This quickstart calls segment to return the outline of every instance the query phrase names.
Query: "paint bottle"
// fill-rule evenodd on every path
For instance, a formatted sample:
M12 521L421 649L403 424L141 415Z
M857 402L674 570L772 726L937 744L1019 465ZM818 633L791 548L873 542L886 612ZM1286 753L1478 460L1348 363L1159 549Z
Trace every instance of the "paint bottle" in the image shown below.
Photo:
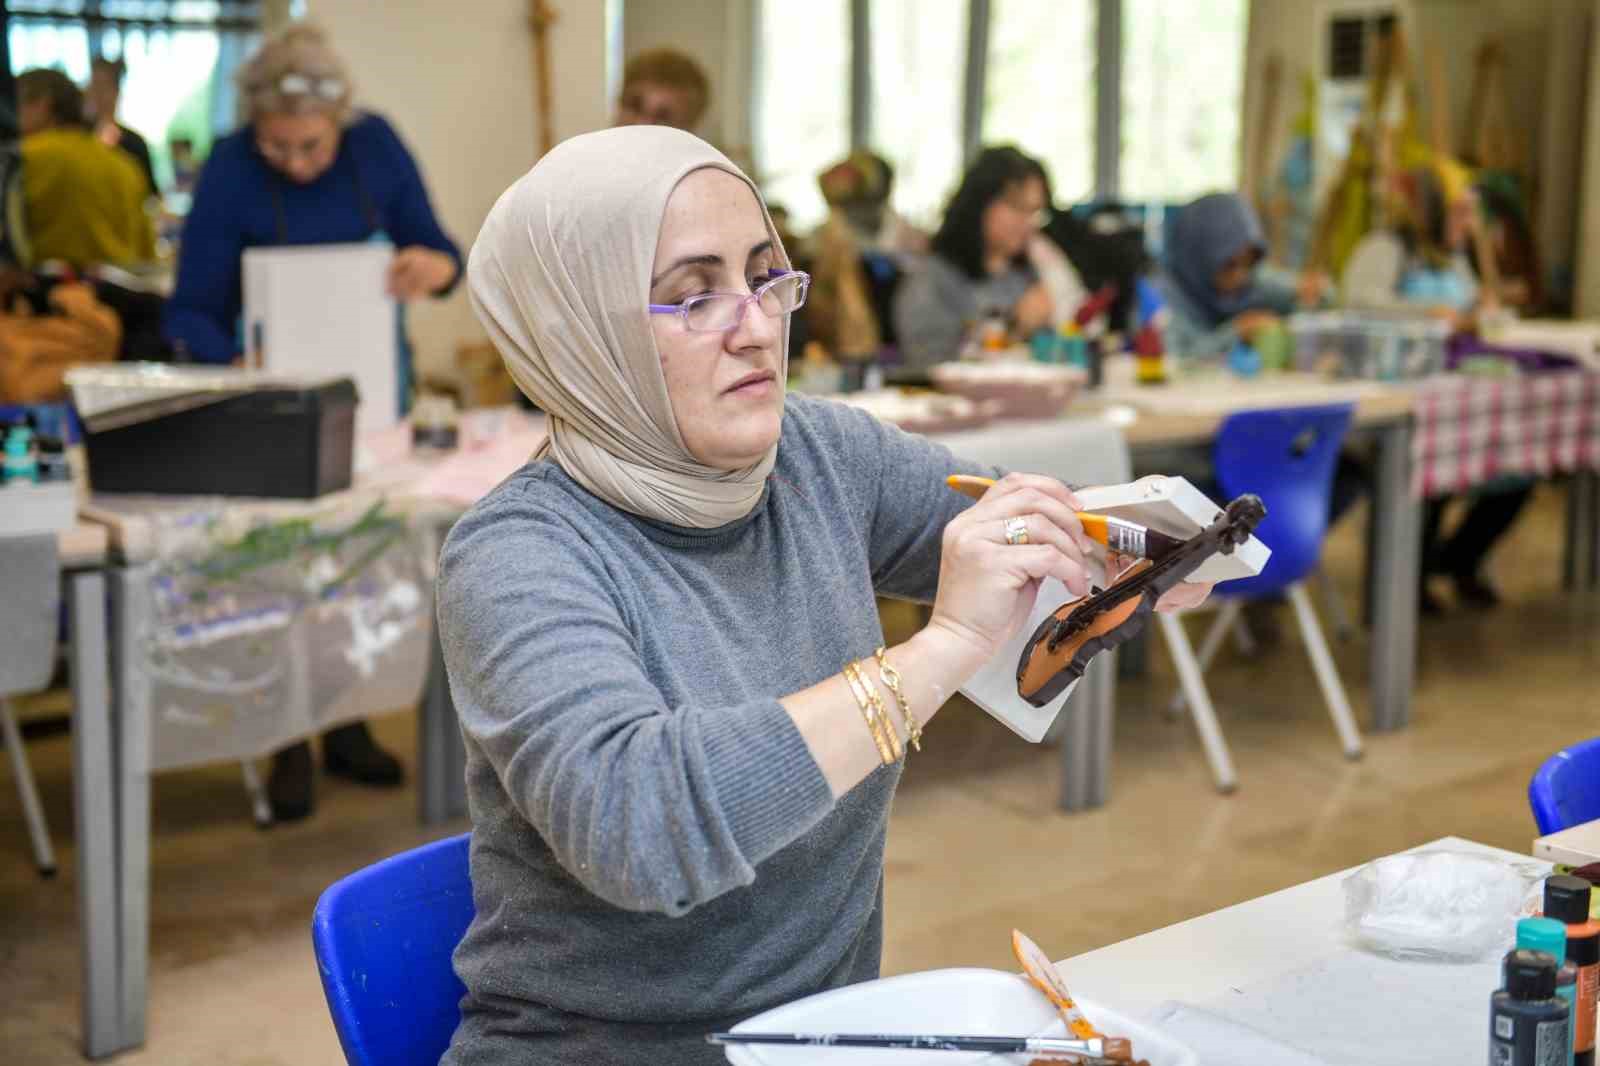
M1597 1002L1600 998L1600 923L1589 919L1589 910L1591 887L1587 881L1568 875L1553 875L1545 881L1544 900L1544 916L1561 922L1566 926L1567 936L1566 958L1578 968L1578 977L1573 1041L1575 1066L1595 1066L1596 1024Z
M1575 1023L1577 1016L1576 1001L1578 970L1575 964L1566 959L1567 931L1562 923L1551 918L1532 917L1519 920L1516 930L1516 949L1538 951L1551 955L1559 965L1556 978L1556 996L1568 1003L1570 1019ZM1569 1024L1567 1049L1565 1061L1570 1066L1574 1065L1574 1048L1575 1024Z
M1569 1038L1570 1017L1567 1003L1555 995L1557 966L1554 957L1539 951L1512 950L1505 958L1506 987L1492 994L1488 1062L1493 1066L1555 1066L1564 1060Z
M34 448L32 431L24 424L14 424L5 437L3 449L3 465L4 481L9 483L38 482L38 466Z

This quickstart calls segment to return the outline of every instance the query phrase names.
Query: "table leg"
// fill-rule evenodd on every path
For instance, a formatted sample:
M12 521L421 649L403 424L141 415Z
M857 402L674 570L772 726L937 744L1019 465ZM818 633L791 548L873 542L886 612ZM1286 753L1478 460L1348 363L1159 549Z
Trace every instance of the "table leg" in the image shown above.
M1100 654L1090 668L1090 673L1097 675L1093 703L1093 725L1089 806L1094 807L1104 806L1109 801L1109 784L1115 710L1119 651L1114 649Z
M1594 588L1600 585L1600 474L1588 470L1575 472L1568 484L1566 516L1566 533L1563 557L1563 587L1569 590Z
M432 824L466 814L465 781L465 750L450 692L436 625L431 640L430 665L421 708L418 735L419 799L419 816L424 823Z
M149 946L151 835L150 782L151 751L150 690L139 649L151 614L151 578L149 566L113 570L111 583L114 620L112 635L117 764L117 803L119 882L122 946L120 982L123 1046L136 1047L145 1043Z
M1059 732L1061 768L1060 808L1068 813L1104 806L1108 796L1110 750L1116 664L1114 652L1104 652L1093 659L1062 712L1062 727Z
M113 733L108 680L104 575L96 570L68 574L70 679L73 702L72 742L78 898L82 963L81 1003L83 1051L88 1058L103 1058L123 1049L118 984L118 928Z
M1410 491L1412 422L1408 419L1378 430L1378 465L1374 506L1377 512L1373 561L1375 602L1370 665L1374 730L1381 732L1402 729L1408 725L1415 671L1420 565L1420 524L1422 504Z

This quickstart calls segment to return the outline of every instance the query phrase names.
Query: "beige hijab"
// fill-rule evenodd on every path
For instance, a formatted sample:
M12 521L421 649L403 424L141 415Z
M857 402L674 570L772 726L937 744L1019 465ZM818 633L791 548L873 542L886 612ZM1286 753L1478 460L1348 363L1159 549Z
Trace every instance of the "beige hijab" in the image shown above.
M471 302L520 389L549 415L550 437L535 457L550 456L579 484L616 507L644 517L686 527L713 528L745 516L757 504L775 460L776 446L752 467L730 472L700 464L687 450L674 418L647 311L652 266L667 200L679 181L693 170L713 166L743 179L762 202L748 178L721 153L689 133L665 127L633 125L582 135L561 143L502 195L490 213L471 252L467 272ZM763 217L776 245L778 238L762 204ZM778 243L776 260L787 268L788 258Z

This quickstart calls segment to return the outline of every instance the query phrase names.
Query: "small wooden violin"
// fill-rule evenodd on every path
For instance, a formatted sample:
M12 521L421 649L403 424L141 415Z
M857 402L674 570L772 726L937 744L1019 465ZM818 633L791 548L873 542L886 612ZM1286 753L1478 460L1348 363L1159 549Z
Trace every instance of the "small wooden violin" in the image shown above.
M1082 676L1091 657L1138 634L1159 598L1194 572L1206 559L1215 554L1231 554L1236 546L1245 542L1267 512L1259 497L1247 494L1232 500L1211 525L1155 560L1141 560L1107 587L1083 599L1063 605L1041 623L1022 650L1017 667L1018 695L1039 708L1054 700L1072 682Z

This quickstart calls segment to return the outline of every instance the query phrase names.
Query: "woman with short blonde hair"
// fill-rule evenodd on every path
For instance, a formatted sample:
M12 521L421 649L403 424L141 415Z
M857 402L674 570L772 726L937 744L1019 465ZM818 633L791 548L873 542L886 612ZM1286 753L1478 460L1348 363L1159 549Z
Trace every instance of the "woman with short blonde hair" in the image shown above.
M295 23L267 42L236 74L236 82L241 92L246 120L252 122L264 115L325 113L342 124L354 113L352 84L346 64L320 27L309 23Z
M462 256L435 216L417 164L390 124L377 114L355 109L347 65L320 28L296 23L266 42L241 70L238 82L244 98L245 126L217 142L200 175L182 236L176 287L164 313L164 334L173 347L197 362L232 363L240 357L241 256L250 247L385 241L397 249L388 273L389 292L401 302L449 293L460 274ZM399 763L376 747L361 722L329 732L323 745L327 770L369 784L397 785L402 777ZM300 743L278 754L268 790L276 819L302 818L311 811L313 771L309 745ZM410 358L402 330L398 396L363 396L365 404L405 406L409 391Z

